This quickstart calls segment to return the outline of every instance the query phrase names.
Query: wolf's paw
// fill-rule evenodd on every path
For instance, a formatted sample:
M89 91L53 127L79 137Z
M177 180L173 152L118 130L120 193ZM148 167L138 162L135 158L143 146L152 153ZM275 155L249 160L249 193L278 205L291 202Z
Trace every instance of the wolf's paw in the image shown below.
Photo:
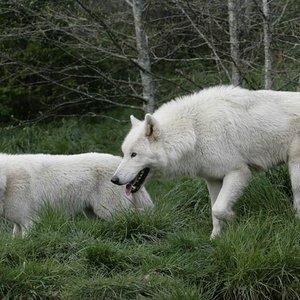
M220 235L220 232L215 232L213 231L210 236L210 240L212 241L213 240L218 236Z
M222 226L221 227L221 223L219 220L219 223L214 225L212 232L210 236L210 240L214 240L213 239L221 234Z
M232 220L235 218L235 214L232 209L221 209L217 207L213 207L212 210L213 215L218 219L223 221L227 221Z

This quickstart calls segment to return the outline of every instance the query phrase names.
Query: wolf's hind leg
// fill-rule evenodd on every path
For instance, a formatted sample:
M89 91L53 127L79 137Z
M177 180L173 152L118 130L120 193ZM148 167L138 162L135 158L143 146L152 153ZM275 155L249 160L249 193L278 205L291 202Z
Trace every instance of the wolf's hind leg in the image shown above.
M212 209L212 212L215 217L220 220L229 220L234 218L234 213L232 207L247 185L252 175L250 170L247 166L243 166L225 175L223 182L222 187L216 201L215 202Z
M217 198L222 187L222 181L220 180L206 180L207 185L211 201L211 208L212 208ZM223 221L215 217L213 213L212 212L212 217L213 229L210 238L212 239L221 233L221 232L223 225Z

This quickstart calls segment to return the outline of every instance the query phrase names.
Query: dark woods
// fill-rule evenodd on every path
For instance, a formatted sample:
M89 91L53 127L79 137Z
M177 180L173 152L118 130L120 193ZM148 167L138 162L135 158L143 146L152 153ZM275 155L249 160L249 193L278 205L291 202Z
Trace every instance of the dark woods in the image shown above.
M177 0L159 1L155 0L101 1L86 0L70 1L28 1L1 0L0 5L0 122L17 122L21 120L39 120L65 116L93 116L104 115L109 116L117 109L129 108L142 112L151 97L156 106L173 97L200 89L205 86L233 82L233 72L237 72L239 84L252 89L265 88L265 38L264 23L268 26L270 37L269 58L272 63L268 75L272 80L272 89L297 90L299 76L299 51L300 27L299 18L300 4L298 0L284 1L269 1L269 15L266 17L262 1L251 0L243 1L185 1ZM233 9L234 14L235 30L232 26L229 16ZM233 8L228 5L233 2ZM231 49L238 51L234 54ZM140 27L142 32L138 33Z

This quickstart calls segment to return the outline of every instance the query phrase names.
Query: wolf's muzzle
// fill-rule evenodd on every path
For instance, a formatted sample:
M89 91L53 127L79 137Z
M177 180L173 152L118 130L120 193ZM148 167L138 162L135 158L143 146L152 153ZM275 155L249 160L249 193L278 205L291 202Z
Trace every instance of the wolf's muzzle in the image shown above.
M119 178L117 176L113 176L111 179L111 182L118 185L121 185L120 182Z

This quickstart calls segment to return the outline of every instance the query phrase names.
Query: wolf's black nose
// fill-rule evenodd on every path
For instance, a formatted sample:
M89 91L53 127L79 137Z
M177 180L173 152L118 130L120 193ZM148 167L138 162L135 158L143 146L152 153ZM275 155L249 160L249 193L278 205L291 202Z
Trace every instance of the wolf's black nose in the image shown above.
M113 176L111 179L111 182L115 184L119 184L119 178L117 176Z

